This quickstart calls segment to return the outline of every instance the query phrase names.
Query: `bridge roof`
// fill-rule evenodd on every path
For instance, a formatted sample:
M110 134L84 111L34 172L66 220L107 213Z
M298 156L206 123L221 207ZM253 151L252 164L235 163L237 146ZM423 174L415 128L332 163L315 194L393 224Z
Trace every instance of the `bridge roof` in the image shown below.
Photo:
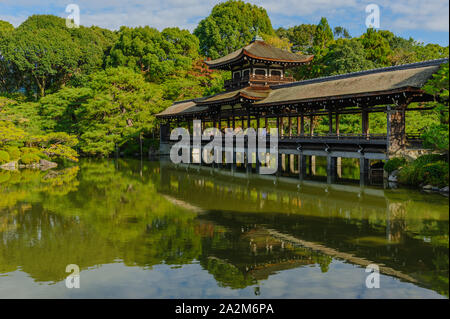
M413 92L423 94L421 87L427 82L443 63L448 63L449 59L445 58L404 65L369 70L319 78L272 86L264 89L257 89L253 87L248 87L228 92L224 92L211 96L177 102L167 109L156 116L161 117L173 117L206 112L209 106L228 104L235 104L244 101L258 107L273 106L280 106L290 104L297 104L322 101L332 101L340 99L381 96L394 93Z
M383 68L314 79L273 86L271 91L267 98L261 101L255 102L254 105L261 106L276 105L292 103L298 103L321 100L339 99L351 97L370 96L395 92L407 91L413 89L419 90L427 81L439 68L440 64L448 62L448 59L441 59L393 67Z

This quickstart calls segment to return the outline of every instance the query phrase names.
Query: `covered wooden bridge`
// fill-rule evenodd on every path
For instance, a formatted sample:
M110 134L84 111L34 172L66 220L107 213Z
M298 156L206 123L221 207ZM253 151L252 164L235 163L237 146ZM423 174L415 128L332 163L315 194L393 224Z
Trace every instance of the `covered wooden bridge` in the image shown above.
M192 133L192 120L201 120L203 130L207 127L215 127L222 131L226 128L265 128L268 133L270 128L276 127L278 131L279 164L281 169L287 159L296 168L300 178L306 175L307 165L311 175L314 169L315 156L327 156L328 181L333 182L338 176L336 170L341 157L360 158L361 183L367 180L371 160L385 160L392 156L420 150L422 146L418 134L408 135L405 128L405 113L409 111L427 109L407 107L412 103L430 101L434 99L421 89L443 63L448 63L448 58L319 78L295 82L291 77L284 76L286 69L309 63L313 57L294 54L268 45L256 37L249 45L217 60L207 61L208 67L232 71L232 80L225 83L225 92L210 96L177 102L156 116L161 120L161 153L167 154L172 143L169 138L171 128L183 126ZM342 134L339 129L339 117L346 114L360 114L362 131L349 134ZM381 112L386 114L386 134L372 134L369 129L369 113ZM328 118L328 131L325 135L314 132L314 119L319 116ZM248 170L252 170L252 165L247 165Z

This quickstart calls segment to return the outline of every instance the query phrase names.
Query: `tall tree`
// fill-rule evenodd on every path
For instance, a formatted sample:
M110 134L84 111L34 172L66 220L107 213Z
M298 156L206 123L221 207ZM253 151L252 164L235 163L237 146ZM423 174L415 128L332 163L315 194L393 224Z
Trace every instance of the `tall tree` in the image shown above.
M201 21L193 33L200 39L200 47L201 53L213 59L218 58L234 51L248 44L256 33L274 35L274 31L270 20L265 9L242 1L229 0L214 6L210 15Z
M329 51L323 59L324 64L327 66L326 73L328 75L341 74L358 71L374 68L375 67L374 63L366 58L366 54L363 45L356 39L339 39L329 47Z
M150 81L162 81L166 76L177 75L184 71L188 70L192 67L192 63L198 58L198 47L199 43L197 38L186 30L181 30L177 28L169 28L165 29L161 32L153 28L147 26L135 28L121 27L119 34L119 39L111 50L110 55L107 59L107 66L126 66L144 74Z
M110 68L92 75L89 87L95 92L94 97L81 104L74 113L79 120L78 129L80 136L80 148L85 154L107 156L115 150L115 148L138 136L142 132L147 132L154 128L156 124L155 114L167 107L171 102L165 102L161 99L162 91L158 85L146 82L143 76L128 68L121 67L117 68Z

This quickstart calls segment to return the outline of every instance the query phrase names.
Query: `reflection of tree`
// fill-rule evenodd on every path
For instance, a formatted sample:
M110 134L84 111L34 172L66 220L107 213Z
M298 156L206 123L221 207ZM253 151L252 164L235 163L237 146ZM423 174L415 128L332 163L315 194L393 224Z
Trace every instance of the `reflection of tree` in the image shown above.
M20 266L34 278L39 281L57 281L66 276L64 267L70 263L79 264L83 268L112 262L117 258L122 259L126 265L150 266L164 262L168 264L178 264L189 263L201 253L201 236L195 232L194 219L196 215L185 210L175 207L157 194L153 179L157 175L154 167L145 166L144 179L137 173L134 164L123 161L118 163L119 171L112 162L84 161L80 166L80 170L76 169L61 172L37 174L30 183L17 183L11 184L9 179L7 187L11 194L15 194L16 200L8 200L9 206L2 210L0 225L0 272L12 271ZM22 213L20 209L24 203L30 207L26 213ZM17 225L13 230L10 225ZM21 198L18 194L24 194Z

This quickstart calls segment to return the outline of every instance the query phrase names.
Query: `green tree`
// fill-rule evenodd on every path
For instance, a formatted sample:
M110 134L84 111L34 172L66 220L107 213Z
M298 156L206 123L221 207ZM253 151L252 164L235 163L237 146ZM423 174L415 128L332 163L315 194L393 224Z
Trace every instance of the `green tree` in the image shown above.
M107 65L115 67L120 66L126 66L131 68L137 72L142 72L150 81L161 81L168 76L176 75L191 68L193 63L198 57L198 39L186 30L181 30L177 28L168 28L160 32L153 28L147 26L135 28L121 27L119 34L119 38L111 50L110 55L107 59Z
M366 53L361 42L356 39L339 39L329 47L329 51L323 59L324 62L327 66L327 74L330 75L347 73L370 69L375 67L374 63L366 58Z
M108 156L117 147L138 136L142 132L147 132L154 128L156 124L155 114L167 107L170 102L165 102L161 99L162 93L161 89L158 85L146 82L143 76L128 68L121 67L117 68L110 68L92 75L89 87L94 91L94 97L86 102L81 104L75 112L75 116L79 119L78 130L80 137L80 148L85 154L90 155Z
M449 107L449 64L447 63L442 65L438 72L436 72L423 88L424 91L435 96L435 101L431 103L435 108L440 120L438 124L429 126L425 131L422 136L424 140L424 145L438 150L446 152L448 157L449 149L449 115L448 111Z
M289 40L292 44L292 51L295 52L310 53L313 46L316 29L317 26L312 24L300 24L302 25L295 26L287 29L281 28L277 29L276 34L281 38L285 38Z
M370 27L360 38L366 52L367 58L380 67L389 65L389 56L392 52L390 47L389 42L384 35L382 31L378 31Z
M9 61L8 70L14 72L15 88L24 87L30 96L35 93L40 97L44 96L48 89L56 90L78 76L99 70L104 65L104 54L112 44L115 38L114 33L95 27L88 28L81 26L77 28L67 28L64 19L50 15L32 15L17 28L10 32L6 41L0 39L0 51L4 60Z
M270 20L265 9L242 1L229 0L214 6L210 15L201 21L193 33L199 38L201 53L213 59L226 55L248 44L256 33L274 35L274 31Z
M325 49L328 45L330 43L334 40L332 28L330 27L326 18L322 17L319 23L316 28L314 35L314 37L313 46L316 47L316 52L319 48L319 50Z

